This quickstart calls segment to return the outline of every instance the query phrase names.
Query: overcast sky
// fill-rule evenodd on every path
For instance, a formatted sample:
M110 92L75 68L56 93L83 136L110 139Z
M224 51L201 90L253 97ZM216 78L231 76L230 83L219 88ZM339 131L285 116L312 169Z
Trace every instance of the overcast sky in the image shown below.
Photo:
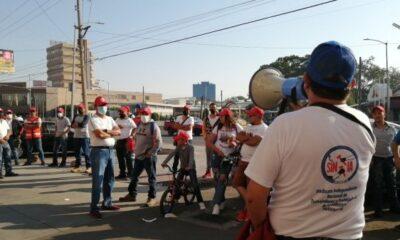
M329 40L336 40L352 48L357 58L375 56L377 65L385 66L385 53L383 45L362 40L366 37L389 42L389 66L400 67L400 50L396 49L400 42L400 31L392 26L393 21L400 23L400 0L379 1L375 0L341 0L323 6L190 40L183 42L95 62L95 78L110 81L110 89L119 90L141 91L143 85L148 92L160 92L166 97L192 96L192 84L202 81L209 81L216 84L218 93L222 88L224 96L247 95L249 79L259 66L273 61L279 57L293 54L302 55L310 53L317 44ZM227 26L323 2L324 0L191 0L90 0L83 0L83 20L91 25L87 37L91 43L95 57L102 57L159 43L205 32ZM52 40L73 42L73 26L76 21L75 0L5 0L0 2L0 48L15 50L16 74L0 76L0 81L9 78L19 81L25 81L27 74L46 72L46 49ZM187 18L170 25L150 29L148 28L183 18ZM46 74L35 74L33 79L46 79ZM94 24L102 21L104 25ZM132 37L123 37L124 33Z

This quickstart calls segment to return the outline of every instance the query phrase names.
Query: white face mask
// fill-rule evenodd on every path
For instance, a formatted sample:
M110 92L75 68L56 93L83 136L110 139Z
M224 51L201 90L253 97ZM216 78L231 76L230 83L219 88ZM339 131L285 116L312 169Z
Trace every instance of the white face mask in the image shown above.
M61 112L57 113L57 115L60 119L61 118L63 117L63 113L59 113Z
M99 114L104 115L107 113L107 106L100 106L96 108L98 109L97 110Z
M142 115L141 118L141 122L144 123L148 123L150 120L150 116L146 115Z

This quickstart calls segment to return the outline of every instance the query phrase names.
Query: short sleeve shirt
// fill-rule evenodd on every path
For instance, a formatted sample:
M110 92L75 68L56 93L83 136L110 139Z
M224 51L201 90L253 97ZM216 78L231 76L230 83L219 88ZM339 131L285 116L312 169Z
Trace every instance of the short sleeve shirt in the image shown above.
M3 139L7 134L9 129L10 129L9 125L6 120L2 119L0 119L0 139Z
M370 162L375 150L374 140L362 126L332 111L314 106L310 106L294 112L283 114L273 121L250 161L245 173L250 179L267 188L273 188L270 202L268 207L271 224L277 235L283 235L298 238L323 237L338 239L357 239L362 237L362 231L365 225L364 212L364 198L368 176ZM346 105L336 105L341 109L353 115L367 126L370 126L369 118L361 112Z
M228 155L232 153L235 149L229 146L229 141L236 138L236 137L238 133L244 129L238 124L236 124L234 128L227 129L224 125L222 128L218 129L218 126L213 129L212 133L216 135L217 139L215 143L215 146L225 154L223 155Z
M116 120L116 124L120 127L121 131L121 135L116 137L117 140L124 139L125 139L131 136L133 129L135 129L137 127L133 120L130 118L128 117L124 119L118 118Z
M396 135L396 130L393 126L388 124L386 122L383 129L379 128L374 124L372 125L373 129L373 132L376 138L376 151L374 155L378 157L382 157L384 158L393 156L392 150L391 149L391 145Z
M258 136L262 138L265 134L268 128L268 126L264 123L257 125L252 125L246 126L244 130L246 133L250 133L254 136ZM243 143L241 150L241 160L245 162L249 162L257 147L258 146L251 146L244 144Z
M69 133L64 133L66 129L66 128L71 126L70 120L66 117L62 117L64 118L57 118L56 123L56 132L57 136L64 137L62 138L67 138L68 134ZM58 134L62 134L61 136Z
M190 125L194 126L194 118L190 116L189 115L188 119L184 120L183 117L184 116L178 116L176 120L176 122L185 126ZM193 138L193 129L187 131L183 131L186 132L189 136L189 140L192 140ZM179 130L179 132L182 131L184 130Z
M95 116L90 117L88 126L89 130L90 138L91 142L91 146L102 147L113 147L115 144L115 139L113 138L101 139L96 136L93 131L97 129L110 131L111 130L118 125L116 123L110 116L105 116L102 118L97 115L93 115Z

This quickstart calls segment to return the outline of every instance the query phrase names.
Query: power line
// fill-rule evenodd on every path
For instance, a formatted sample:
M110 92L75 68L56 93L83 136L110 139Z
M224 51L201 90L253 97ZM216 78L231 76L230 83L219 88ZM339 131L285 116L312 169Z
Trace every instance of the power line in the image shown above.
M0 23L2 23L8 19L8 18L14 14L19 10L23 8L24 5L30 1L28 0L27 0L23 2L19 5L13 10L11 11L4 17L0 20Z
M249 21L214 30L194 35L174 40L162 43L149 46L128 51L126 51L98 58L95 60L99 60L99 61L119 56L150 49L167 45L199 37L219 32L224 31L242 26L247 25L258 22L267 20L269 19L278 17L302 11L309 9L314 8L331 3L338 1L339 0L331 0L319 3L296 9L280 13Z
M38 2L37 0L34 0L38 6L44 14L52 24L56 27L58 31L62 33L67 39L68 37L67 35L57 24L42 7Z

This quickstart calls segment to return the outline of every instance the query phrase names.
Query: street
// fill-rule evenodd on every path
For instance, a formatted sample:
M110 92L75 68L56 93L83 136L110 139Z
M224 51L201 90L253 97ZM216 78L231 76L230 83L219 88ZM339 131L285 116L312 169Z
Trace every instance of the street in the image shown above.
M214 192L211 181L201 183L202 193L208 208L206 212L201 212L196 204L189 206L182 204L178 205L174 211L176 218L161 218L159 207L147 208L142 207L147 197L147 177L143 174L140 181L138 201L134 203L117 203L117 199L127 193L128 181L117 181L113 193L114 203L122 207L119 212L104 212L103 220L95 220L88 216L91 187L91 179L86 175L78 173L70 173L70 168L58 169L43 167L36 164L28 167L21 166L15 167L15 171L22 175L14 178L6 178L0 182L0 240L6 239L21 240L48 239L58 240L71 239L77 240L84 239L216 239L233 239L241 225L234 220L235 214L241 203L237 200L237 194L232 188L228 188L227 194L228 200L227 209L222 212L221 216L215 217L211 215L211 200ZM372 221L369 217L364 239L370 240L381 239L389 240L400 239L400 233L391 229L400 223L400 217L388 214L382 221ZM204 144L201 137L195 137L194 142L196 149L196 160L198 176L202 174L205 168ZM166 155L160 155L158 163L158 198L160 197L166 183L170 178L166 171L159 166ZM164 148L173 148L171 137L164 137ZM117 173L119 167L115 164L115 173ZM74 161L71 156L67 162ZM50 157L45 162L50 163Z

